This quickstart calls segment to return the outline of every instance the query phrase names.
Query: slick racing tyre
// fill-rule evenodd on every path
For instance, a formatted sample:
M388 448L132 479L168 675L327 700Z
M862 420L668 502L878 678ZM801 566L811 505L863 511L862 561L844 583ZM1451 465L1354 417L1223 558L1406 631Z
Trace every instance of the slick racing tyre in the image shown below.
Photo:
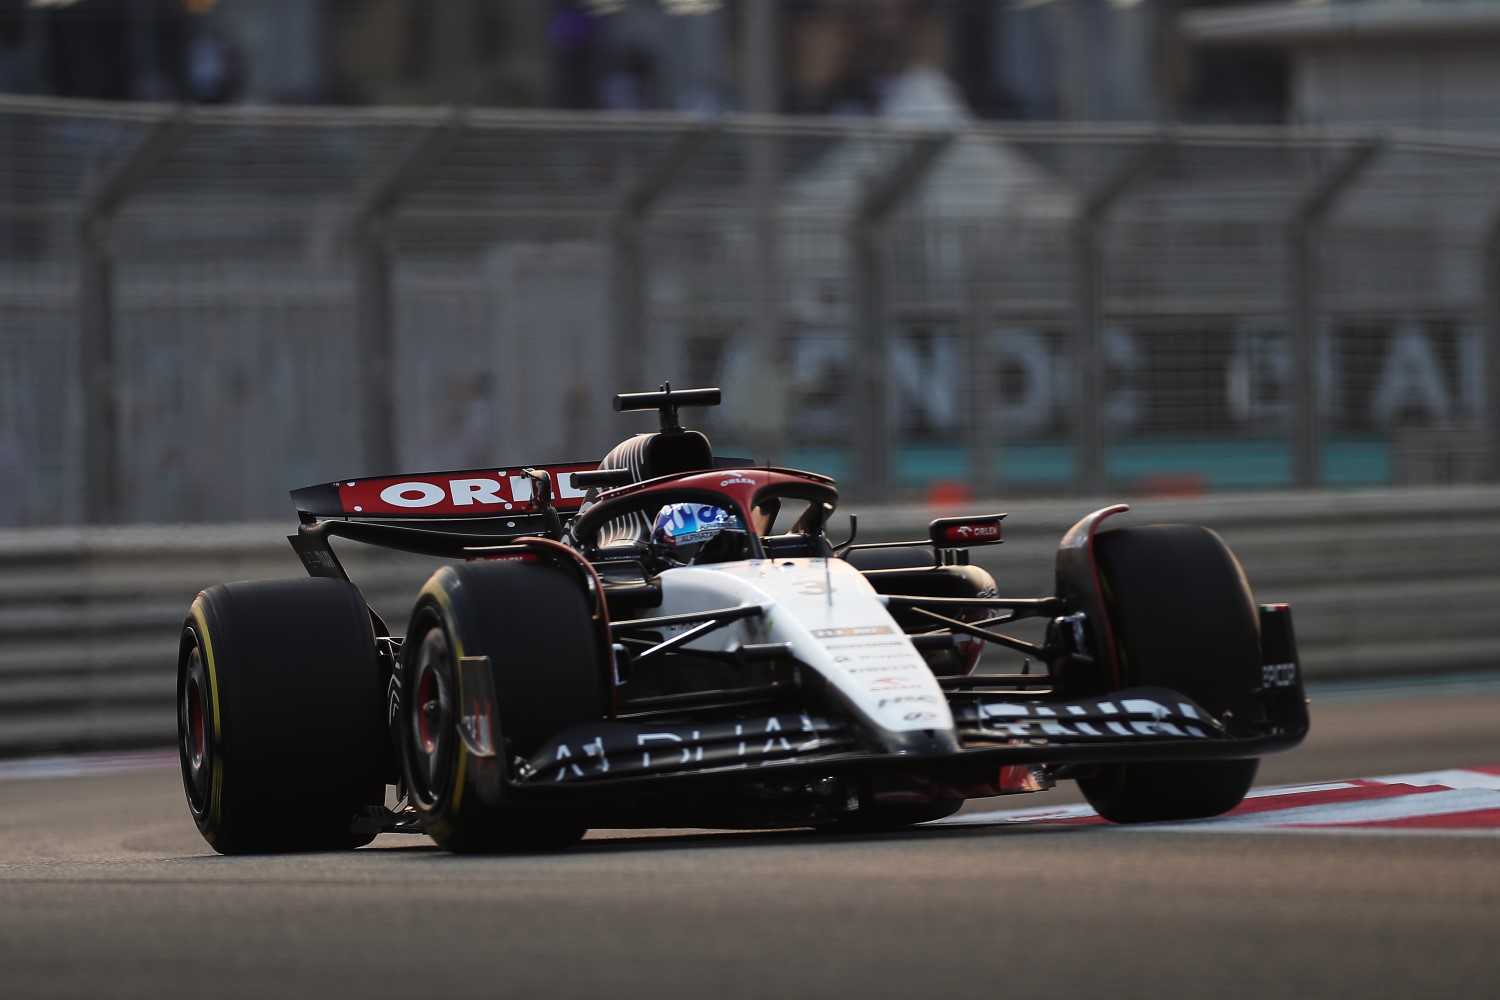
M1097 535L1095 546L1104 599L1123 675L1121 687L1159 686L1183 693L1226 723L1235 736L1252 736L1261 711L1255 694L1261 663L1258 613L1239 563L1217 534L1200 526L1157 525L1118 529ZM1119 823L1196 819L1222 814L1239 804L1251 786L1259 763L1256 759L1108 764L1078 781L1091 806L1104 818Z
M557 566L515 561L483 561L445 567L433 575L417 601L402 653L401 758L408 797L424 830L443 848L457 853L556 849L578 841L587 829L578 817L556 808L530 808L506 800L503 777L516 757L528 757L560 731L603 716L603 664L584 591L576 578ZM460 665L463 658L487 656L496 709L496 757L485 759L472 754L460 734L460 720L474 693L462 689ZM486 780L491 791L487 802L481 786Z
M226 854L263 853L349 849L370 842L374 834L351 834L351 821L370 808L384 805L385 714L371 615L357 588L346 581L311 578L234 583L212 587L197 596L183 625L178 664L178 739L183 779L190 811L201 834L216 851Z

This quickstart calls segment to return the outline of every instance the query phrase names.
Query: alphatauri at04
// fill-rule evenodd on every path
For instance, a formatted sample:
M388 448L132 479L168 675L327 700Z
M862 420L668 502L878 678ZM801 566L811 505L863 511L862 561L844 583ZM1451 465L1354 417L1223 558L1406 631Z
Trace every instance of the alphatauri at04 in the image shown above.
M1193 525L1106 527L1125 505L1088 514L1059 540L1053 593L1004 597L968 549L1001 542L1003 514L938 518L916 542L856 544L828 537L839 494L827 476L714 457L706 436L680 426L678 408L717 404L718 389L616 395L617 410L657 409L661 430L629 438L599 462L346 480L293 491L301 522L291 540L310 577L217 585L197 595L182 627L178 673L179 743L188 808L206 840L224 854L357 848L383 832L424 833L452 852L563 848L594 827L669 827L889 829L944 818L972 798L1041 790L1074 779L1102 816L1123 823L1210 817L1236 807L1250 787L1260 756L1297 745L1309 727L1288 607L1255 603L1236 559L1215 533ZM375 615L329 545L334 536L445 559L416 596L401 633ZM978 671L985 646L1017 651L1037 669ZM1041 619L1045 638L1028 642L1005 631L1020 619Z

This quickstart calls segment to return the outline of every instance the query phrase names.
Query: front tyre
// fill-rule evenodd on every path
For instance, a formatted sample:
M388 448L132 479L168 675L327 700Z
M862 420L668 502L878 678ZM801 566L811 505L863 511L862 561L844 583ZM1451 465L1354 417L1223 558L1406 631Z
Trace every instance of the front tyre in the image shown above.
M234 583L203 590L190 608L181 636L178 671L178 744L188 808L201 834L216 851L226 854L343 850L369 843L373 834L351 834L351 822L368 808L383 806L384 709L371 615L356 587L346 581L312 578Z
M1188 525L1153 525L1101 532L1094 542L1104 602L1121 669L1120 686L1160 686L1185 694L1224 722L1236 736L1253 735L1262 711L1255 696L1261 661L1258 611L1239 563L1217 534L1205 528ZM1189 820L1219 815L1239 805L1252 785L1259 760L1182 761L1108 764L1079 779L1079 786L1096 812L1115 823Z
M457 853L556 849L577 842L587 830L583 820L565 810L531 808L506 800L504 775L514 757L528 757L561 730L602 717L604 666L583 587L573 576L557 566L511 561L483 561L445 567L431 577L417 603L402 653L402 768L409 799L424 830L443 848ZM460 679L463 658L488 656L501 744L494 758L477 757L464 743L458 731L466 698Z

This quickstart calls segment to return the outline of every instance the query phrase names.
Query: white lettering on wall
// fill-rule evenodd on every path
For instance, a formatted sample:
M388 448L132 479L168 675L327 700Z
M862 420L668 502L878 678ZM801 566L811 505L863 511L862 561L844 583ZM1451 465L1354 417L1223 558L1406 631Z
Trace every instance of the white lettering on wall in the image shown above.
M1425 326L1408 322L1398 325L1390 340L1382 368L1369 402L1369 419L1378 428L1388 428L1400 422L1403 413L1415 410L1435 422L1447 422L1452 416L1452 402Z

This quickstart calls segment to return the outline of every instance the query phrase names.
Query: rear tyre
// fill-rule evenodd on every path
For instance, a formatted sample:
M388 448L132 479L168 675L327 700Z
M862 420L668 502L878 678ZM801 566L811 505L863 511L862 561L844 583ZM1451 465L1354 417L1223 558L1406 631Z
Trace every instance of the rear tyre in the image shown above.
M585 594L576 579L558 566L492 560L445 567L431 577L417 603L402 653L402 768L409 799L425 831L444 849L458 853L558 849L580 840L587 828L581 818L562 810L530 808L505 800L503 774L516 756L528 757L563 729L602 717L604 668ZM474 757L459 736L461 658L489 656L501 740L495 759ZM497 801L482 801L480 786L488 769L502 768L502 776L487 775L500 791Z
M233 583L200 592L186 619L180 645L178 675L178 743L185 790L192 818L209 844L222 854L263 853L349 849L370 842L374 834L351 834L351 821L368 808L383 806L384 707L371 616L357 588L345 581L313 578Z
M1236 736L1253 735L1261 710L1255 695L1261 662L1258 612L1240 565L1216 533L1202 527L1186 525L1155 525L1102 532L1094 541L1104 597L1122 671L1122 686L1158 685L1183 693L1223 721ZM1081 789L1096 812L1112 822L1127 823L1196 819L1222 814L1240 804L1255 778L1258 759L1109 764L1100 766L1094 775L1078 779Z

